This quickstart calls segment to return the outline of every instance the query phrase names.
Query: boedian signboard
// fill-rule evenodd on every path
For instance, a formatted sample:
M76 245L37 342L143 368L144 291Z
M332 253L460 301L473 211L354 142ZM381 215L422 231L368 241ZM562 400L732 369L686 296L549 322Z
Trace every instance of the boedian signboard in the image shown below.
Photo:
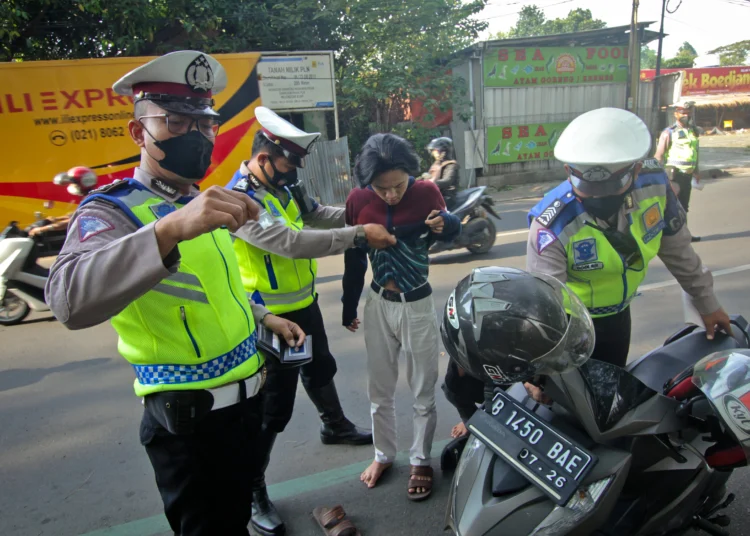
M682 91L683 96L706 94L741 93L750 93L750 66L734 66L732 67L692 68L684 69L662 69L660 74L666 74L684 71ZM641 80L651 80L655 75L655 69L641 70Z

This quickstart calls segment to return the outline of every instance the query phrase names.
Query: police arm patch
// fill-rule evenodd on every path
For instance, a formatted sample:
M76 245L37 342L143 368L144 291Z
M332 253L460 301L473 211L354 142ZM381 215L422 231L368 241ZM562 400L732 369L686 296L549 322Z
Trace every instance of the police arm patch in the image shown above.
M82 216L78 218L79 238L80 242L84 242L90 238L97 235L114 229L114 226L110 223L98 217L92 216Z
M556 199L553 203L548 206L535 220L543 226L548 228L561 212L564 207L562 200Z
M537 252L540 254L550 245L554 242L557 238L553 233L547 230L543 229L539 229L537 232L536 244L537 248Z

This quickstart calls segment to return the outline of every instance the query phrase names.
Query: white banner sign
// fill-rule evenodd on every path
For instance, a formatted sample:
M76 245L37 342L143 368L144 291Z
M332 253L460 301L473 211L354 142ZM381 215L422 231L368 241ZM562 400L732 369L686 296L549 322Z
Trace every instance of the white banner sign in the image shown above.
M332 109L334 105L333 67L330 55L276 56L262 56L258 64L257 70L262 104L274 110L288 110L316 108L321 109Z

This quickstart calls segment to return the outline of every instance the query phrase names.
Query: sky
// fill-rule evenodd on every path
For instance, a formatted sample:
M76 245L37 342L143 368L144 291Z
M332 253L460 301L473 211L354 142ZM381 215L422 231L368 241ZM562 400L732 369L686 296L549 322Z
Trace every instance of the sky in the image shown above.
M664 32L669 35L663 40L664 58L673 57L684 41L689 41L701 56L719 46L750 39L750 0L683 0L674 14L666 13ZM572 9L581 8L591 10L593 18L605 21L608 27L629 25L632 9L632 0L489 0L487 6L477 17L489 22L489 28L481 36L483 40L500 31L506 31L517 23L517 12L526 5L534 4L543 9L547 19L564 18ZM656 21L648 28L658 32L661 13L662 0L640 0L638 22ZM667 8L673 12L681 0L669 0ZM656 51L658 41L654 41L649 46Z

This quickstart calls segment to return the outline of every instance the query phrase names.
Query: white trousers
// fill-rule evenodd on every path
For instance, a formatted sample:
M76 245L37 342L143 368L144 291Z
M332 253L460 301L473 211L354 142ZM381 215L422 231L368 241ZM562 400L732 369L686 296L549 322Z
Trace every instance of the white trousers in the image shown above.
M438 340L439 334L432 296L410 303L385 300L370 288L364 310L364 333L367 352L368 390L371 407L373 438L376 462L389 463L394 462L397 451L397 434L395 404L395 394L398 377L398 360L402 349L405 355L407 382L414 396L413 413L414 438L410 452L410 464L415 465L428 465L437 421L435 398L435 388L438 378Z

